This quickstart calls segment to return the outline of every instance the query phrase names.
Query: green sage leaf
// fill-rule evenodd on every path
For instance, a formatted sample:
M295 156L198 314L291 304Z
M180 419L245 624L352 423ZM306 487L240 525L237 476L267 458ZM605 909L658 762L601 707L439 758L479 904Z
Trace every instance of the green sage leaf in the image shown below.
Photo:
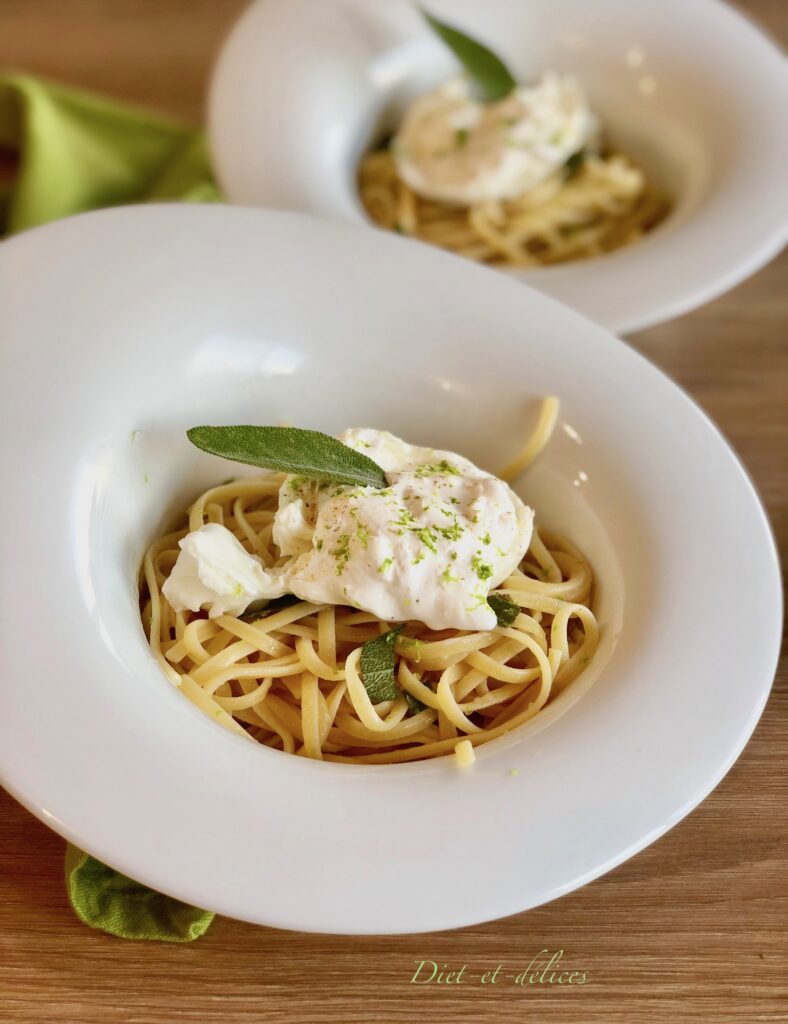
M587 154L585 148L581 148L570 156L566 161L564 165L564 179L569 180L578 174L585 162Z
M267 601L255 602L243 613L236 617L240 620L249 623L254 622L269 616L283 609L301 602L303 599L291 594L287 594Z
M509 626L514 622L521 610L519 605L508 596L503 594L491 594L488 598L488 603L496 614L497 622L498 626Z
M516 88L517 81L501 59L487 47L458 29L443 22L422 9L422 14L430 26L452 51L477 86L486 102L493 102L503 99Z
M373 460L331 436L317 431L287 427L238 425L240 426L196 426L187 431L187 438L198 448L220 457L255 466L304 476L311 479L383 489L387 486L386 474Z
M423 702L411 694L410 692L403 690L403 693L410 710L411 715L415 715L424 710L425 710L426 706Z
M398 636L405 627L405 623L363 644L360 657L360 674L368 695L373 704L396 699L399 693L394 674L395 664L395 644Z

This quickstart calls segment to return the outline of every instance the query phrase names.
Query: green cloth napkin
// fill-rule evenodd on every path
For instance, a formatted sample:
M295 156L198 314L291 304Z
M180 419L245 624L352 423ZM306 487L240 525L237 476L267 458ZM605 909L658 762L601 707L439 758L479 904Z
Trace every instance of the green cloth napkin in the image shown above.
M69 215L106 206L157 200L215 201L221 199L212 175L203 133L155 115L103 98L20 74L0 77L0 149L14 153L18 164L13 180L0 187L0 234L9 234Z
M106 206L157 200L215 201L220 199L209 164L203 133L120 103L24 75L8 75L0 80L0 235L20 231L69 215ZM70 844L65 859L66 894L77 917L89 926L126 939L189 942L203 935L215 915L154 891L113 870Z
M65 875L67 892L72 908L79 919L89 926L126 939L189 942L203 935L213 920L214 914L161 894L109 868L69 843L65 859Z

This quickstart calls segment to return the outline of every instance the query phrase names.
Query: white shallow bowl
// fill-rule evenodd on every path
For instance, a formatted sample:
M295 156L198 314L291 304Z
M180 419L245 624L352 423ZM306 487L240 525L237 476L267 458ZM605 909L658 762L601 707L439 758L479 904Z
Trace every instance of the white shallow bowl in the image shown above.
M788 82L785 62L778 49L745 18L717 0L663 0L659 3L603 0L431 0L428 9L491 44L524 81L552 68L575 75L584 85L612 143L639 160L676 203L668 219L639 244L594 260L507 273L559 299L616 333L630 332L678 315L713 298L758 269L785 244L788 207L784 170L788 164ZM210 138L217 175L230 202L317 213L360 223L369 223L357 195L355 179L359 157L381 135L395 128L408 101L457 69L444 46L429 32L411 0L258 0L245 12L228 39L214 72L209 103Z
M0 778L14 795L51 827L114 867L162 891L235 917L288 928L347 933L415 932L470 924L529 908L582 885L641 849L689 812L728 771L760 716L776 666L781 614L777 559L765 515L739 463L706 417L663 375L607 332L529 288L458 258L384 234L289 214L216 208L154 207L90 214L24 234L0 247L0 433L0 475L8 489L0 510ZM169 685L151 655L139 621L135 578L144 548L201 490L227 475L227 465L192 448L183 431L199 422L289 422L333 432L349 425L377 425L414 441L457 450L493 470L516 453L546 393L562 397L560 425L546 453L517 487L539 517L587 551L597 576L602 646L590 669L529 726L480 748L476 765L465 772L450 758L397 766L347 766L309 761L253 744L220 728Z

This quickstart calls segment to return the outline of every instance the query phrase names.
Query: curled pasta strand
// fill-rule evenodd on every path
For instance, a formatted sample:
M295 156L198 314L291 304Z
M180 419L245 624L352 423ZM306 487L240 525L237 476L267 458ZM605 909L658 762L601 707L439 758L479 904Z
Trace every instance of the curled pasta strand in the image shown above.
M481 732L481 728L473 723L463 712L455 699L453 691L453 684L457 682L461 671L454 665L442 673L437 686L437 695L441 711L456 729L468 734Z
M265 698L272 684L272 678L265 678L260 684L244 695L235 697L231 696L227 697L214 694L214 698L220 707L229 712L234 712L249 709L262 702Z
M321 659L315 650L311 639L304 637L297 637L295 644L296 651L302 663L317 677L330 681L340 681L345 679L345 671L328 665Z

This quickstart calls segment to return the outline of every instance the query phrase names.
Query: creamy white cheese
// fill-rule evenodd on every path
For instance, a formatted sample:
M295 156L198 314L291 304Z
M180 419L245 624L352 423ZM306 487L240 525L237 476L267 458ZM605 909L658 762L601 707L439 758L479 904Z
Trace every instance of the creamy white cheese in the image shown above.
M209 608L211 617L222 613L241 614L252 601L290 593L317 604L344 604L366 610L387 621L420 620L433 629L491 629L497 618L487 602L488 593L511 573L528 550L533 526L533 514L504 482L455 453L410 445L385 431L352 428L340 440L370 457L384 470L389 485L383 490L325 483L289 475L281 487L272 538L287 561L268 571L257 557L249 555L226 528L210 524L184 538L176 564L163 589L175 610Z
M163 585L162 592L175 611L191 610L196 612L207 606L211 619L223 614L240 615L254 601L276 598L288 592L282 573L266 571L260 558L249 554L229 529L217 524L210 523L186 535L179 543L181 551L169 576Z
M534 86L519 86L501 101L485 104L474 96L471 81L464 77L455 78L417 99L407 111L392 146L398 174L418 194L426 198L462 205L517 198L530 190L561 168L572 155L595 141L599 124L576 80L550 72L544 75Z
M452 452L412 446L386 432L369 429L346 430L340 440L370 457L384 469L389 485L385 490L322 484L297 477L288 477L280 491L280 507L274 523L274 539L284 553L296 556L286 572L289 591L311 602L353 605L388 621L419 620L431 628L487 629L495 627L496 617L486 601L490 590L504 580L520 562L530 543L534 515L505 483Z

